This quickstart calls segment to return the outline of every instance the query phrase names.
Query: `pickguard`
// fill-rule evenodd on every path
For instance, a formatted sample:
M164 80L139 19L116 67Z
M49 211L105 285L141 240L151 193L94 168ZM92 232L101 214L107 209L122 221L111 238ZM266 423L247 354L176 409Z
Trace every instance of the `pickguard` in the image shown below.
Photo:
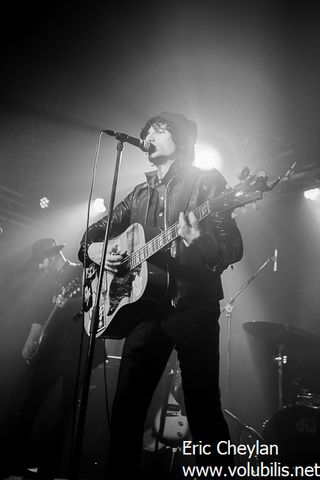
M122 301L127 298L128 302L129 302L131 298L135 298L141 296L143 292L143 281L140 277L141 273L141 267L137 267L134 271L130 271L122 277L118 276L114 276L109 286L109 309L107 315L109 316L114 314L116 310L119 306Z

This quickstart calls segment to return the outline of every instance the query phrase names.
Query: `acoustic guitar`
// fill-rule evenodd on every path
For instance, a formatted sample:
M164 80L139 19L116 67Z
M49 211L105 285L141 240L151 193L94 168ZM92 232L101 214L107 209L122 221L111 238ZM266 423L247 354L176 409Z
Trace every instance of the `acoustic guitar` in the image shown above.
M114 328L113 320L117 313L123 307L136 302L143 297L149 300L160 302L165 298L168 290L168 271L162 262L157 261L157 253L162 251L178 237L179 222L176 222L167 229L158 233L147 242L144 229L139 223L135 223L130 226L120 235L110 240L109 245L115 252L120 253L126 252L125 256L117 274L104 270L101 295L99 301L99 322L97 332L97 337L102 335L107 336L110 330ZM263 198L263 193L272 189L278 183L279 179L271 185L267 184L268 178L263 172L258 175L250 175L243 181L237 185L229 188L218 196L212 198L209 196L207 200L192 211L199 222L211 215L218 213L225 213L255 202ZM86 332L90 336L90 329L96 298L96 294L98 282L99 266L92 262L86 270L86 279L84 287L84 324Z

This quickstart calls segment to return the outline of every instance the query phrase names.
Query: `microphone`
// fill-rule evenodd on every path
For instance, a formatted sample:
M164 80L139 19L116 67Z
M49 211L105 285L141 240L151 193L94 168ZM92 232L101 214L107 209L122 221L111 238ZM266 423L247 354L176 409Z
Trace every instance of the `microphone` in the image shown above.
M278 258L278 250L276 246L274 253L273 261L274 261L273 271L276 272L277 272L278 266L277 268Z
M126 142L136 147L140 148L143 152L152 153L155 149L154 145L152 144L148 141L144 141L121 132L116 132L112 130L102 130L102 132L115 137L118 141L125 142Z

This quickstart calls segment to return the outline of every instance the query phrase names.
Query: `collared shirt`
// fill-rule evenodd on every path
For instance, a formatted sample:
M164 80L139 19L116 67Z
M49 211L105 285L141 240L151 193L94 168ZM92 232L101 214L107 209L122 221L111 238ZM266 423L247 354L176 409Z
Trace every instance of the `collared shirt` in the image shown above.
M180 160L176 160L170 167L163 179L159 179L157 171L153 171L146 174L148 183L150 188L151 194L148 212L147 217L147 225L150 226L159 228L164 231L164 218L165 196L166 187L170 180L174 177L177 172L181 170L181 164Z

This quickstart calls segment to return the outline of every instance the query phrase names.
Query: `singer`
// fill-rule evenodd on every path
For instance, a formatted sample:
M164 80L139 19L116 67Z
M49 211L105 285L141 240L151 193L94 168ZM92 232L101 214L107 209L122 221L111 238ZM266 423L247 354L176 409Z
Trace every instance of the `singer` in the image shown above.
M146 174L146 181L136 186L128 196L115 207L112 219L111 236L118 236L135 221L146 227L156 227L163 230L179 220L179 238L162 252L159 261L169 272L170 281L167 297L161 304L140 300L127 307L126 313L131 319L131 328L126 332L117 388L113 404L111 423L111 443L106 479L122 478L139 479L139 470L145 419L152 395L159 381L173 348L177 350L180 364L187 416L194 443L212 444L212 454L207 456L199 455L197 459L198 464L213 465L232 464L232 458L218 456L216 447L219 442L229 440L228 428L222 413L219 386L219 301L223 295L220 274L231 264L240 260L243 252L242 238L235 222L228 213L219 217L209 217L200 223L192 211L210 195L217 196L226 188L226 181L218 171L203 172L193 166L194 148L197 137L197 124L179 113L163 112L149 119L140 133L143 144L152 146L147 152L148 160L155 166L155 170ZM99 262L101 250L90 248L93 244L103 241L107 218L105 217L88 228L88 261ZM108 250L105 267L116 276L125 252ZM78 257L83 261L84 250L83 237Z

